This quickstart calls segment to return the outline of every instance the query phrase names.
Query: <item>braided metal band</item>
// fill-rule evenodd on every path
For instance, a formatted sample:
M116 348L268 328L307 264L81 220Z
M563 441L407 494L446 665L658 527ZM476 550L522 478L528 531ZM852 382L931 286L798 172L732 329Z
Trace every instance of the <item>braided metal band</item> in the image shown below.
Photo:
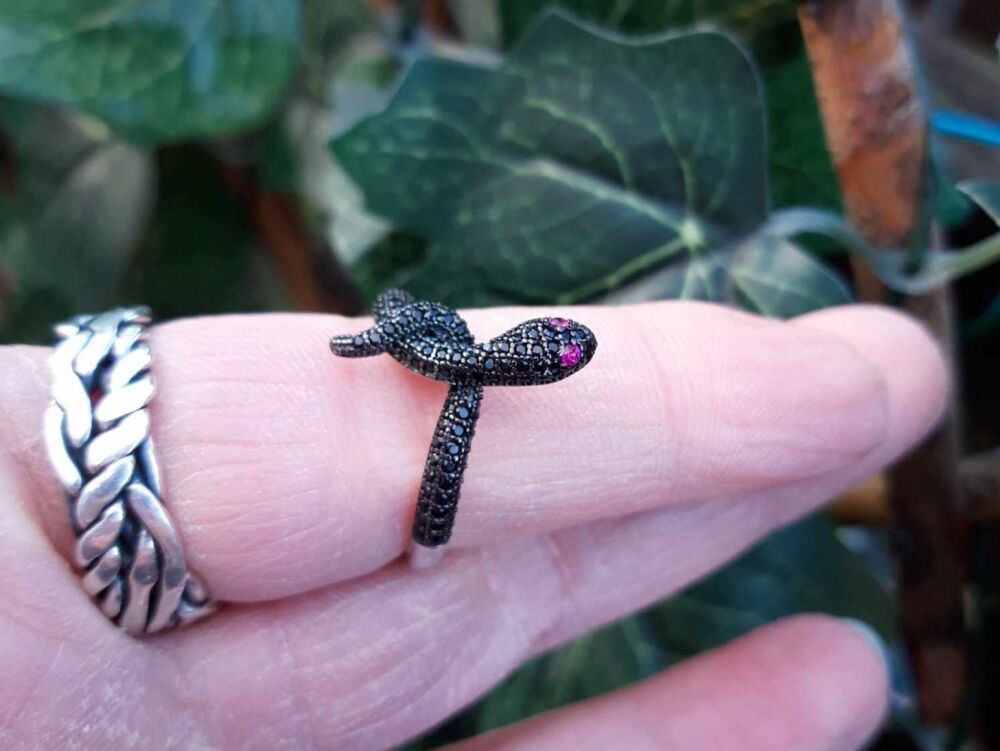
M215 609L202 585L188 572L181 543L171 519L161 500L162 492L150 432L148 405L155 392L149 369L152 357L144 336L151 317L147 308L126 308L92 316L79 316L53 328L59 340L50 359L53 400L45 415L45 438L52 465L67 494L70 519L77 537L74 561L83 571L82 583L107 617L132 635L152 633L199 618Z

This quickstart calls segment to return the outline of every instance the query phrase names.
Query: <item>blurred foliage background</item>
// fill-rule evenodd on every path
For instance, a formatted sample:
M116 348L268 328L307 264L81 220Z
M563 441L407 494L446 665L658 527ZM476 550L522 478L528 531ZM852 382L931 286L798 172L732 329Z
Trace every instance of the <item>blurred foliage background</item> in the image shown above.
M162 318L227 312L298 309L360 314L377 292L393 284L455 305L540 304L682 298L716 301L781 318L853 300L850 258L862 259L897 294L918 294L988 266L1000 253L994 222L1000 215L997 158L958 158L937 144L925 216L956 251L929 255L925 231L910 246L876 254L840 217L842 205L793 0L562 0L555 9L528 0L381 1L343 0L86 0L0 0L0 341L44 343L50 323L77 312L142 301ZM626 684L776 618L806 610L863 618L896 644L896 585L884 533L840 527L819 515L779 532L707 580L637 616L615 624L525 666L486 698L413 747L428 748ZM969 404L977 407L966 428L973 449L997 446L996 343L1000 309L997 272L988 268L957 286ZM883 740L886 748L931 748L950 735L919 726L905 654L895 649L895 723ZM917 34L929 60L942 52L933 30L944 3L932 3ZM976 106L931 72L931 102ZM1000 68L993 59L975 75L996 86ZM966 737L967 723L950 729L952 740Z

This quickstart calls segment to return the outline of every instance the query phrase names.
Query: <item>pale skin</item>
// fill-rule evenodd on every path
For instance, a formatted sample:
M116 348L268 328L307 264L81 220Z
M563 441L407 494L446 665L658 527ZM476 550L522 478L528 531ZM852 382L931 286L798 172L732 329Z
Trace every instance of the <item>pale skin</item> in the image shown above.
M276 315L189 320L158 326L151 335L158 392L152 416L168 499L193 567L226 607L199 625L139 642L112 628L88 600L66 558L73 538L60 491L47 466L39 430L48 390L45 348L0 347L0 747L7 749L380 749L395 746L437 724L485 692L529 657L658 600L712 571L764 536L888 464L919 441L940 417L948 386L944 364L932 340L912 321L884 309L846 306L782 324L701 303L663 303L623 308L497 309L464 313L475 336L483 340L531 317L562 314L587 323L602 345L589 367L558 385L493 389L483 406L450 552L437 568L413 573L399 557L405 550L427 445L447 386L412 374L387 357L359 363L330 355L330 335L358 331L370 322L326 316ZM632 749L844 750L861 748L886 713L887 681L881 653L850 624L825 616L801 616L767 627L628 689L461 744L458 749Z

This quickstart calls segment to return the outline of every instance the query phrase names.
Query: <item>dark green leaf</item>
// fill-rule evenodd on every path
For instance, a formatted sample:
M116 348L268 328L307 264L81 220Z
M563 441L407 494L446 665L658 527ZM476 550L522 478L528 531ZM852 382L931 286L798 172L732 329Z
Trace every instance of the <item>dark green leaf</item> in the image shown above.
M478 707L476 715L478 730L482 732L509 724L522 718L621 688L642 679L650 677L664 667L667 657L658 644L658 635L645 617L625 619L612 626L584 636L541 660L532 662L517 672L504 684L485 698Z
M291 194L297 191L302 181L301 171L299 161L298 144L293 134L289 132L284 122L278 121L270 124L264 133L257 160L260 183L269 190Z
M924 294L1000 261L1000 232L975 244L959 250L933 253L928 256L922 268L914 274L908 274L891 267L886 270L885 266L880 267L868 257L868 261L889 287L911 294Z
M1000 327L1000 295L997 295L989 304L986 309L969 322L964 324L960 328L960 334L965 341L990 334Z
M996 222L1000 225L1000 182L986 181L966 181L956 186L958 190L966 195L972 200Z
M516 47L499 70L441 61L418 62L388 109L333 142L338 157L365 192L369 208L432 240L428 261L411 286L457 304L512 299L527 301L573 301L593 298L659 266L685 261L755 229L768 214L762 105L756 71L744 52L729 37L713 32L697 32L633 42L599 32L557 14L550 14Z
M425 243L418 237L397 233L391 233L384 238L358 259L352 267L354 278L367 305L371 305L379 293L388 288L399 286L404 280L407 272L424 260L426 253Z
M870 624L888 641L893 637L895 619L894 604L882 585L875 579L865 561L847 549L838 539L833 528L820 514L775 533L731 565L650 611L649 616L658 627L662 645L681 658L721 645L763 624L798 613L819 612L862 620Z
M110 136L102 125L63 110L5 102L0 107L0 119L11 139L16 164L14 194L5 198L1 221L0 257L11 293L4 331L5 338L38 339L53 319L73 313L105 307L111 302L129 266L133 252L149 221L155 192L155 167L150 155Z
M835 210L841 209L839 188L827 149L823 127L815 95L810 66L796 21L794 0L641 0L611 3L600 0L558 0L557 4L601 25L634 33L653 33L679 29L695 24L713 24L724 30L733 32L751 46L761 66L765 83L770 137L770 173L776 206L817 206ZM499 0L505 38L509 43L519 38L536 18L545 4L529 0Z
M252 126L267 115L284 88L296 64L299 33L299 12L296 0L207 0L198 4L180 0L93 0L83 3L72 0L12 0L0 5L0 91L21 97L72 106L99 117L124 134L144 142L159 142L226 133Z
M841 205L839 186L827 148L824 130L815 94L810 63L801 47L801 41L796 38L795 43L799 48L798 53L786 59L769 60L762 65L765 81L770 141L770 168L775 205L779 207L800 206L815 206L839 211Z
M641 33L704 22L715 23L722 27L740 31L749 36L780 21L794 16L795 0L675 0L668 2L661 0L628 0L624 2L608 2L604 0L557 0L556 4L603 26ZM508 43L518 40L535 18L543 4L533 0L499 0L504 37Z
M277 274L254 232L244 203L235 196L224 181L221 166L202 149L186 146L164 149L159 155L161 177L157 209L147 233L137 252L130 272L127 287L135 299L151 306L160 320L182 316L264 310L288 306Z
M974 202L954 184L945 173L938 158L932 151L929 166L933 192L933 199L930 207L934 217L946 232L960 227L968 221L974 209Z
M772 317L789 318L822 308L851 302L852 296L843 281L827 267L788 239L765 234L753 238L742 246L732 261L730 275L744 307Z

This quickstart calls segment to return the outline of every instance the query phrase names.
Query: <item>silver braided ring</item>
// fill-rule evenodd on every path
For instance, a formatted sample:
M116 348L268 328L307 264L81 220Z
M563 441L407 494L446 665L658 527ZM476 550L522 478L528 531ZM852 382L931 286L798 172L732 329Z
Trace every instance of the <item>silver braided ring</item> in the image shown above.
M149 405L155 390L149 370L152 358L145 336L151 311L140 307L113 310L103 314L79 316L53 327L59 341L49 361L53 377L52 402L45 414L45 438L52 465L66 492L70 519L77 538L74 556L76 565L83 571L82 584L108 618L132 635L150 634L197 619L215 609L203 586L188 571L178 533L162 501L162 491L150 431Z

